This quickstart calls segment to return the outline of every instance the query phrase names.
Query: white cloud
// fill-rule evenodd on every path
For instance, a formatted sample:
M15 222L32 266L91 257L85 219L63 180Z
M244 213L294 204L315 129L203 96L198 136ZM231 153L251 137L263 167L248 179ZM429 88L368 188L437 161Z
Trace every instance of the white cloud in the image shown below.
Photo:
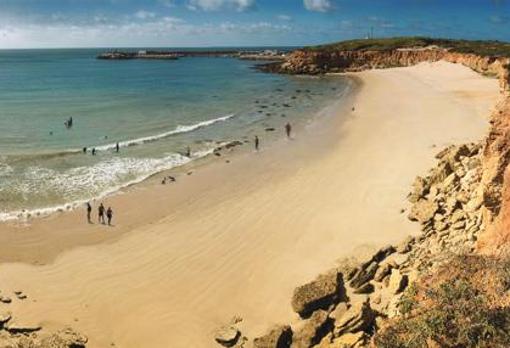
M331 11L333 7L331 1L329 0L304 0L304 5L306 9L310 11L321 12L326 12Z
M221 46L227 42L236 45L242 45L244 38L250 38L250 42L256 42L260 44L268 44L295 29L286 23L256 22L229 22L192 24L181 18L168 16L157 16L148 20L132 21L133 16L117 17L108 17L99 15L91 20L76 20L69 17L65 22L23 23L16 21L12 24L0 21L0 48L59 47L136 47L189 46L214 45Z
M213 11L226 8L232 8L238 11L244 11L254 6L255 4L255 0L188 0L188 4L187 7L191 10L198 10Z
M156 14L153 12L142 10L138 10L134 15L136 18L144 20L154 18L156 17Z
M286 21L291 21L292 19L293 18L287 15L281 14L282 15L278 15L277 17L279 20Z

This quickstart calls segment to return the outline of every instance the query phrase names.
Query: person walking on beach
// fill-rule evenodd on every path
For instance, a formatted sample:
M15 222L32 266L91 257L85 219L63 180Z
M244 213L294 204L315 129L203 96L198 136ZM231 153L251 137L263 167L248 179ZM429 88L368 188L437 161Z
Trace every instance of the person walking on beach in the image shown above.
M254 142L255 144L255 150L258 151L259 149L259 140L258 136L255 136Z
M89 224L93 222L91 222L91 217L92 207L89 202L86 203L87 213L87 220Z
M102 202L98 208L98 222L104 224L105 224L105 219L104 215L105 213L105 209L103 204Z
M113 214L113 211L111 207L108 207L107 212L106 210L107 221L109 226L111 226L111 222Z
M117 153L119 153L120 147L118 141L116 144L116 148L115 148Z
M288 138L292 137L291 136L291 131L292 129L290 123L287 123L285 126L286 133Z

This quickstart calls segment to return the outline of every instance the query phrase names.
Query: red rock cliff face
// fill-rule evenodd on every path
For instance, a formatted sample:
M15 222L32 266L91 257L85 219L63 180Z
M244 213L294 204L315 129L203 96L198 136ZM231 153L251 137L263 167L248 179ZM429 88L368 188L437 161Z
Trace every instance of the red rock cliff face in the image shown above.
M275 69L280 73L301 74L317 74L329 72L336 72L359 71L368 69L411 66L423 62L432 62L442 60L462 64L480 73L499 77L501 89L508 92L510 80L509 70L510 64L510 58L483 57L472 54L467 54L452 52L445 49L401 49L403 50L381 51L310 51L298 50L289 55L285 62Z
M482 167L482 178L478 190L481 207L486 223L486 232L479 244L480 250L485 253L510 252L510 110L510 58L483 57L473 54L457 53L439 49L405 49L389 51L308 51L302 50L296 51L289 55L284 63L272 68L273 71L292 74L319 74L329 72L350 72L378 68L402 67L415 65L422 62L433 62L441 60L466 66L481 74L493 76L499 79L501 91L503 96L502 100L491 117L491 127L489 133L484 141Z

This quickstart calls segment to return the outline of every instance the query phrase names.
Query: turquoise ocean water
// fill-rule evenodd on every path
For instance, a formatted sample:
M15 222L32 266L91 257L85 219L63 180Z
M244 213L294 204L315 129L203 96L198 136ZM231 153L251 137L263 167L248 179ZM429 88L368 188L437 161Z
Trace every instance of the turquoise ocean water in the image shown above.
M257 133L265 143L283 136L282 128L285 123L302 124L314 117L322 109L348 91L350 83L342 78L318 78L283 76L258 72L252 67L257 63L229 58L184 58L174 61L148 60L108 61L94 59L100 51L91 49L64 50L0 50L0 221L38 215L79 205L88 200L111 193L128 184L140 181L157 172L184 164L207 155L220 143L234 140L251 139ZM67 129L63 124L69 117L73 117L73 128ZM191 158L181 155L189 145L192 151ZM97 156L90 155L91 148L97 148ZM265 132L268 127L277 128L277 132ZM113 151L118 141L120 153ZM87 147L88 151L84 154L82 148Z

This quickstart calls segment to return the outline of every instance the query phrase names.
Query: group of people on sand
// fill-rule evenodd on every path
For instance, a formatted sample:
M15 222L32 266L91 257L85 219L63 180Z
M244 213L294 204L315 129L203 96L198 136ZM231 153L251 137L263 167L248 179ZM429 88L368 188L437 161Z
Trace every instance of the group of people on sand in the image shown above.
M112 221L113 215L113 211L111 207L109 207L106 210L102 202L98 207L98 223L105 224L107 223L110 227ZM89 224L92 224L91 214L92 212L92 208L91 204L88 202L86 203L87 213L87 220Z
M285 131L288 139L292 138L291 137L292 127L289 122L285 126ZM255 150L257 151L259 150L260 142L260 140L258 136L256 134L254 138L254 142Z

